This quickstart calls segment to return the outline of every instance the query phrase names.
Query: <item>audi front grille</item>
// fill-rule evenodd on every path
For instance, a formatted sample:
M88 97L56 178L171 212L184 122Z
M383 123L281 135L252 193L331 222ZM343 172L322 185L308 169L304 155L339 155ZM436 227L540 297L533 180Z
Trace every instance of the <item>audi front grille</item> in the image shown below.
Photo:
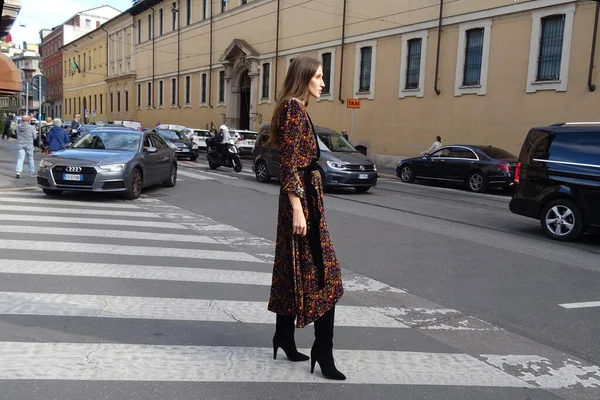
M74 168L71 166L54 166L52 169L52 174L55 182L57 186L66 186L89 187L93 186L97 175L97 171L94 167L78 167ZM69 174L82 175L82 181L68 180L63 180L63 174ZM77 171L81 168L81 171Z

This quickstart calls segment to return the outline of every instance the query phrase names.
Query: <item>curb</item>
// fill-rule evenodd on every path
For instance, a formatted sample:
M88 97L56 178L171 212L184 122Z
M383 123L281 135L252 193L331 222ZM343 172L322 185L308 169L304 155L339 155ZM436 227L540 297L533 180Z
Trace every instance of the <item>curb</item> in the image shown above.
M12 188L8 187L10 188L0 188L0 192L17 191L35 190L39 188L37 187L26 187L16 188Z

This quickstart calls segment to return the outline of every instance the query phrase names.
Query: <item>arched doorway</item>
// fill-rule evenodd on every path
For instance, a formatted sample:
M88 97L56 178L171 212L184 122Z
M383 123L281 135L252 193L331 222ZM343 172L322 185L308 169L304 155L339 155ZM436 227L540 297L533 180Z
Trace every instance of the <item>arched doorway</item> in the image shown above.
M250 126L250 110L251 88L251 80L248 74L248 71L244 71L240 77L239 91L240 89L239 102L239 129L248 130Z

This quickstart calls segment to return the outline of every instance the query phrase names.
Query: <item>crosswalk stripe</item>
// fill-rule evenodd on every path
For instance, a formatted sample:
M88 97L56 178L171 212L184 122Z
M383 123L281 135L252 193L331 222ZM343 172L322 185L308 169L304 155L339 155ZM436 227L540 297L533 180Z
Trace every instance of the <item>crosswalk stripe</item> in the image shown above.
M23 204L37 204L70 206L83 206L87 207L92 206L96 206L104 208L125 209L138 209L138 207L134 204L122 202L121 203L113 202L85 201L78 201L67 199L60 199L37 197L34 198L30 197L16 197L18 196L4 197L3 194L0 198L0 202L17 202ZM1 209L5 206L0 206Z
M98 263L64 262L45 261L0 259L0 273L39 275L61 276L96 277L108 278L198 282L245 285L270 286L272 281L272 272L260 272L237 270L228 270L201 268L194 268L159 266ZM344 279L344 291L349 292L392 292L401 294L405 292L365 277L352 277Z
M225 174L213 173L207 171L203 171L200 173L196 173L180 170L179 169L178 174L183 176L201 180L215 180L221 178L229 179L234 180L238 180L238 177L230 176Z
M221 260L226 260L240 262L247 262L264 263L266 262L246 253L231 251L211 250L180 248L156 247L115 245L99 244L93 244L65 242L16 240L4 239L0 241L0 249L54 252L69 253L67 252L79 253L113 255L142 256L149 257L163 257L186 258Z
M66 203L64 207L49 207L27 206L3 205L0 207L0 211L25 212L34 212L60 214L79 215L107 214L113 216L126 216L133 217L156 218L161 218L161 217L153 213L142 211L131 211L109 210L105 210L97 208L75 208L69 207ZM97 202L95 205L98 206Z
M116 230L109 230L76 228L40 227L32 226L0 225L0 233L27 234L58 235L85 237L110 238L144 240L153 240L170 242L174 241L177 242L200 243L219 244L217 240L203 235L175 234L147 232Z
M272 349L264 347L184 346L102 343L62 343L0 342L0 380L52 380L188 382L239 382L340 384L323 378L317 365L315 374L311 374L308 363L290 363L281 352L276 361L272 359ZM431 385L532 388L532 386L473 357L465 354L358 350L335 350L336 365L349 377L344 383L360 384L401 385Z
M144 227L158 228L179 229L188 229L179 223L157 221L144 221L117 219L88 218L80 217L82 218L63 216L32 215L4 214L0 213L0 221L34 222L65 223L85 225L108 225L121 226Z
M274 314L268 311L266 302L171 298L162 298L97 295L17 292L0 292L0 314L17 315L31 315L85 317L199 321L263 324L274 324ZM370 307L350 306L336 306L336 326L383 328L408 328L408 326Z

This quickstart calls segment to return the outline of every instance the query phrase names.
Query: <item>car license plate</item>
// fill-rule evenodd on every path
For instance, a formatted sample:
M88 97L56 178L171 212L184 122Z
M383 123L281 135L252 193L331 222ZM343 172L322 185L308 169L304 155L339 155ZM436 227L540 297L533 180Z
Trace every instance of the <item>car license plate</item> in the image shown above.
M83 179L82 175L76 174L63 174L63 180L68 181L82 181Z
M358 179L369 179L369 175L367 174L359 174L358 177Z
M180 151L185 152L189 152L189 148L181 148Z

